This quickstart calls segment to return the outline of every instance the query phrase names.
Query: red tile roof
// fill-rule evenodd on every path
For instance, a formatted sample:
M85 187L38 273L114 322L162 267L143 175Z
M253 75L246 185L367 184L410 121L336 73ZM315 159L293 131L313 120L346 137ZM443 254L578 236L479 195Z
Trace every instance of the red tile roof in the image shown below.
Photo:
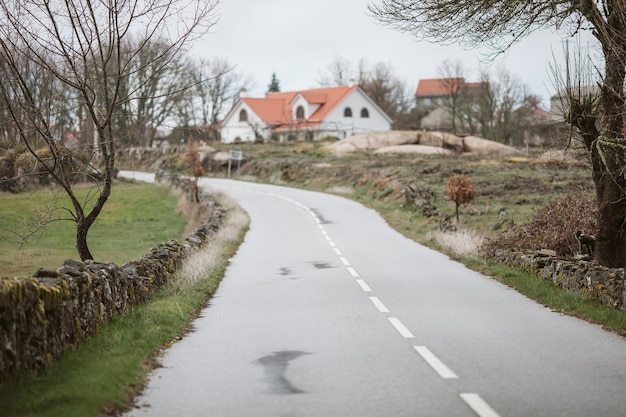
M462 78L439 78L437 79L423 79L419 80L416 92L416 96L439 96L451 94L450 93L452 86L460 86L465 84L464 79Z
M282 125L290 128L311 126L320 123L346 96L357 88L357 86L338 86L340 87L321 88L301 91L283 92L276 92L268 93L265 98L242 98L241 100L245 103L266 123L273 126ZM307 102L320 105L316 111L305 120L301 121L297 121L293 119L292 103L299 93Z
M249 107L265 122L270 125L281 124L291 120L291 115L290 111L287 111L287 101L283 98L249 98L247 97L240 99Z

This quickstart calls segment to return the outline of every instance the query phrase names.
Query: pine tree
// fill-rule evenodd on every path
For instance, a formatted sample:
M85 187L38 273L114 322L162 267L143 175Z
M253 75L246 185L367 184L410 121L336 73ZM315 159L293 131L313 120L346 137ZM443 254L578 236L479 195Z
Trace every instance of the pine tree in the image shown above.
M280 92L280 84L278 79L277 78L275 73L272 73L272 76L271 81L268 87L268 93L273 92Z

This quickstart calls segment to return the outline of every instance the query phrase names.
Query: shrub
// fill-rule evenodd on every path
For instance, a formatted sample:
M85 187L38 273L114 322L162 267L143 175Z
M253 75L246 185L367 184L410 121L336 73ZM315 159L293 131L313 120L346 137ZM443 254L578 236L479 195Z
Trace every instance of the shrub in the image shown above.
M556 199L537 211L530 222L524 225L517 225L505 232L487 241L483 246L483 251L491 255L496 249L529 250L551 249L555 251L558 256L566 257L578 253L578 243L575 237L575 231L580 230L591 234L595 233L597 205L593 194L588 192L578 192Z
M458 174L460 175L454 175L446 180L446 187L444 192L447 197L455 203L455 211L457 223L459 223L459 206L469 204L474 198L476 189L474 184L470 178L464 175Z

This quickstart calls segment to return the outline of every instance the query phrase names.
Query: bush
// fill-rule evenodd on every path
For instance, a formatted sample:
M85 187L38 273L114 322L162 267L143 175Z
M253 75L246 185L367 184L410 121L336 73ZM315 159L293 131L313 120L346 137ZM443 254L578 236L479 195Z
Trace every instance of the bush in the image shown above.
M497 249L528 250L550 249L555 251L558 256L565 257L578 253L578 243L575 237L575 231L580 230L590 234L596 233L596 217L597 207L594 195L588 192L578 192L553 201L537 211L530 222L524 225L518 225L494 238L488 240L483 246L483 251L490 255Z
M446 180L446 187L444 191L445 194L451 201L455 202L455 212L457 224L459 223L459 206L468 204L474 199L476 191L473 181L467 176L459 174L460 175L454 175Z

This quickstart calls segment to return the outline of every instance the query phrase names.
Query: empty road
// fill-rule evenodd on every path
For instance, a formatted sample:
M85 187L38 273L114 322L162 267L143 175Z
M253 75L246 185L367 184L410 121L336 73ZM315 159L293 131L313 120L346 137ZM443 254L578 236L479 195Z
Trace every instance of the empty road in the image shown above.
M315 417L488 416L492 417L567 416L593 417L626 415L626 340L596 326L545 308L505 286L408 239L391 229L374 211L341 197L289 188L216 179L203 179L201 185L220 190L238 201L251 217L250 231L233 259L214 298L194 325L195 330L170 348L162 359L163 367L153 371L146 389L128 416ZM127 176L149 180L151 176L123 172Z

